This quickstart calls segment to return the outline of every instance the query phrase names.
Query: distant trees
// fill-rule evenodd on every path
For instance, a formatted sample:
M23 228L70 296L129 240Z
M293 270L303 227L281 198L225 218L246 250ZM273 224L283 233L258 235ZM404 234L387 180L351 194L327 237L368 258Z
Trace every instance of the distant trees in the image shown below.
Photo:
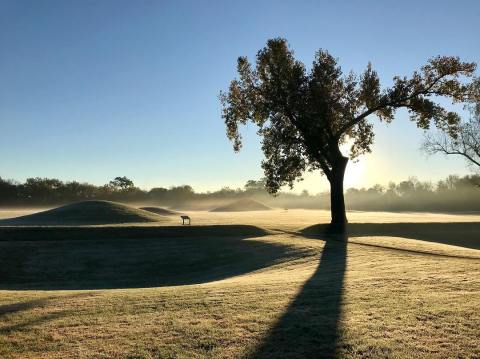
M245 185L244 188L246 192L255 193L261 193L266 191L266 178L263 178L259 180L248 180Z
M123 196L125 199L125 194L134 195L138 191L143 192L134 186L133 182L125 177L118 177L103 186L97 186L87 183L80 183L76 181L64 182L58 179L52 178L46 178L35 177L31 178L27 178L24 183L17 183L13 181L0 178L0 205L5 204L26 204L43 205L93 199L109 199L116 200Z
M423 149L430 155L441 153L447 155L456 155L461 156L466 159L468 164L472 166L478 171L480 171L480 99L474 105L470 106L470 118L466 121L461 122L458 126L458 131L451 133L441 131L435 134L426 134L423 145ZM477 91L480 95L480 78L475 81Z
M14 183L13 181L4 179L0 177L0 201L2 201L8 203L18 200L18 184Z
M109 186L113 189L117 191L126 191L130 190L134 188L134 184L132 180L131 180L125 176L121 177L115 177L114 180L113 180L109 182Z
M274 198L264 190L264 180L249 180L243 188L233 189L226 187L217 191L201 193L196 192L188 185L165 188L157 187L147 191L134 187L126 191L112 191L109 184L98 186L86 183L73 182L63 182L57 179L39 178L31 178L22 183L0 178L0 206L29 205L34 206L59 204L83 200L100 199L126 202L149 203L157 205L179 207L188 207L193 203L197 209L208 209L211 204L220 201L229 201L252 197L269 206L281 208L298 208L327 209L329 205L329 193L310 194L307 190L300 193L282 193ZM451 176L435 184L413 178L397 183L389 183L386 187L377 184L369 188L351 188L346 191L345 198L350 209L359 210L370 210L395 211L399 210L444 211L480 211L480 192L477 186L480 181L480 174L462 177Z
M410 77L394 77L392 87L381 90L379 77L370 64L359 78L351 73L344 75L336 59L325 50L317 50L311 69L307 71L305 65L296 59L286 40L281 38L267 40L267 45L257 53L255 66L251 65L246 57L239 57L237 63L238 78L231 81L228 92L220 94L227 136L233 143L234 151L240 150L242 144L238 126L250 122L258 126L258 133L262 138L262 147L265 157L261 164L265 174L267 189L272 193L278 192L283 185L293 186L294 181L300 178L305 171L319 170L328 178L330 189L332 223L342 225L346 223L343 183L345 171L348 161L370 151L374 138L373 125L366 120L371 115L375 115L382 121L389 122L393 120L396 109L405 108L409 111L411 118L420 128L427 129L432 121L435 126L453 134L459 121L458 115L434 101L440 96L456 102L468 101L472 95L472 85L460 77L471 77L476 67L475 63L462 62L458 57L435 57ZM352 143L349 153L346 157L339 148L350 139Z
M23 197L31 198L31 199L40 203L45 203L52 199L55 200L59 196L61 192L60 190L63 184L60 180L56 179L42 178L37 177L33 178L28 178L21 188L21 193Z
M350 208L356 210L395 211L441 211L445 212L466 211L480 211L480 192L477 188L477 183L480 183L480 176L473 175L463 177L451 176L434 184L427 181L420 181L414 177L396 184L391 182L386 189L377 185L371 188L365 189L348 189L346 195L346 200Z
M85 183L80 183L76 181L68 182L63 184L62 189L63 194L62 198L69 201L77 201L83 199L93 199L98 195L98 191L97 187L91 184Z

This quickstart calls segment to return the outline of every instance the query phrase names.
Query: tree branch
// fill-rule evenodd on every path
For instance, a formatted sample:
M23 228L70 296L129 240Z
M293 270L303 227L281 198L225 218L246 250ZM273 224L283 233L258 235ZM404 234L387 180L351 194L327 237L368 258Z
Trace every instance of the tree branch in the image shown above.
M448 155L459 155L463 156L473 163L480 167L480 162L477 161L466 153L465 152L457 151L456 151L440 150L444 153Z
M417 91L406 97L395 101L389 101L378 105L368 110L356 117L340 128L336 135L335 133L335 138L339 139L341 135L360 122L370 115L384 108L391 106L397 108L406 107L406 102L420 95L428 94L431 89L442 79L451 74L445 74L438 77L426 88L421 91Z

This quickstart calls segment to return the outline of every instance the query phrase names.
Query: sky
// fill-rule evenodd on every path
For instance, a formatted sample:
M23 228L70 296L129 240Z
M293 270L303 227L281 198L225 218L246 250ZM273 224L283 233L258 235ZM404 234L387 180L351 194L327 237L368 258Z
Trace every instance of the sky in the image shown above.
M142 189L188 184L198 191L215 190L225 186L240 187L248 180L262 178L260 141L253 126L244 127L244 148L236 154L226 136L218 96L235 76L236 58L242 54L252 59L271 37L285 37L298 58L310 67L316 49L323 48L338 58L343 70L360 73L370 61L379 74L382 85L388 86L395 75L409 75L435 55L456 55L467 61L480 62L480 2L476 1L198 1L45 0L40 1L0 0L0 177L23 181L29 177L55 177L66 181L75 180L102 185L117 176L128 176ZM347 167L346 187L360 187L404 180L410 176L435 181L450 174L467 175L468 169L461 158L427 157L420 150L423 133L400 111L391 125L375 123L376 135L372 153ZM294 189L316 193L328 189L328 182L318 174L310 173Z

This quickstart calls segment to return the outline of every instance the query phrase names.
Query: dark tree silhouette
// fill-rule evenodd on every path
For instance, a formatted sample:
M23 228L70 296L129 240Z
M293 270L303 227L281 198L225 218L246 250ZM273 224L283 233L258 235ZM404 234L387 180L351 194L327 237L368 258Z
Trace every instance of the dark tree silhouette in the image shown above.
M370 64L359 78L353 74L343 75L336 59L324 50L317 51L311 69L307 71L305 65L296 59L286 40L281 38L268 40L266 47L257 52L255 69L245 57L238 57L237 68L239 77L231 82L228 92L219 94L223 109L222 116L226 124L228 138L233 141L234 148L237 152L241 147L241 137L238 129L240 124L251 122L258 126L258 134L263 137L262 147L265 157L262 163L266 178L266 185L269 192L276 193L285 183L292 187L295 180L300 178L306 170L320 170L330 182L332 224L346 224L346 218L343 189L344 174L348 161L370 151L374 138L373 125L366 120L371 115L376 115L381 121L392 122L396 108L407 108L413 121L421 128L427 129L432 121L439 128L454 134L460 119L458 114L447 110L430 98L446 97L455 102L464 102L472 97L472 85L460 77L471 77L476 67L475 63L462 62L458 57L435 57L410 77L395 77L392 87L381 90L379 77ZM345 156L339 147L350 139L352 143L349 154Z
M423 145L423 150L430 154L442 153L446 155L456 155L463 156L467 162L478 170L480 170L480 99L474 105L470 106L470 118L466 121L460 123L456 132L452 134L440 131L435 134L430 134L426 135ZM475 86L480 95L480 79L476 79Z
M11 180L7 180L0 177L0 201L3 202L7 202L14 201L18 198L19 194L18 185Z
M121 177L115 177L114 180L113 180L109 182L109 186L113 188L114 190L127 191L134 188L134 185L133 181L129 179L125 176Z
M258 193L264 193L265 191L266 184L266 180L267 179L263 178L259 180L248 180L244 186L245 191L253 194Z

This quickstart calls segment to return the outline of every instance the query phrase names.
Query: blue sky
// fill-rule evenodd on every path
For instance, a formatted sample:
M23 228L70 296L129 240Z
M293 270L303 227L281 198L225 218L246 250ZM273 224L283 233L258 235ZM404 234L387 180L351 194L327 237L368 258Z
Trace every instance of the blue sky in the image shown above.
M435 55L457 55L468 61L480 62L480 1L208 1L62 1L0 1L0 176L22 181L28 177L36 176L85 181L102 184L119 175L126 175L142 188L188 184L201 191L217 189L225 185L233 187L242 186L247 180L261 177L259 141L252 126L245 129L245 146L240 154L235 154L226 136L217 94L235 77L235 62L238 55L247 55L252 59L268 38L280 36L288 39L298 58L309 65L317 48L325 48L338 58L343 70L361 72L370 60L387 86L394 75L408 75ZM409 120L404 112L399 112L393 125L377 125L376 143L372 153L348 169L346 186L365 186L404 179L410 176L435 180L452 173L465 174L469 172L462 159L447 159L441 156L426 158L419 150L422 134ZM296 187L316 192L327 188L327 182L313 173Z

